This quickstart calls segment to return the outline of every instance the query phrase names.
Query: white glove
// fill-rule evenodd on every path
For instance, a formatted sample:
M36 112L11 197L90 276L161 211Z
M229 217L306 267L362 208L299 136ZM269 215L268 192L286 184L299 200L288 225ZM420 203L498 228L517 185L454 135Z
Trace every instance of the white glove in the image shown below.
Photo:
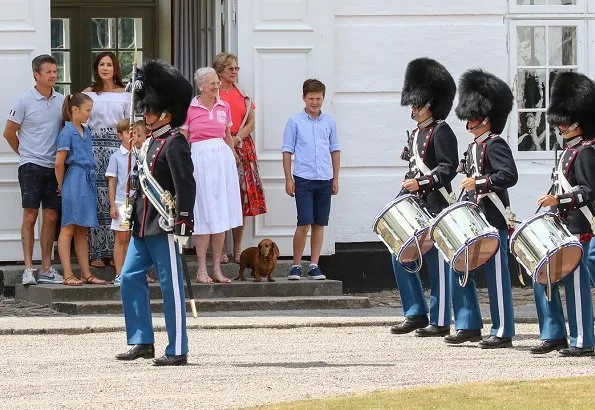
M182 236L174 235L174 239L178 244L178 249L181 255L183 252L183 247L187 244L190 237L191 236Z

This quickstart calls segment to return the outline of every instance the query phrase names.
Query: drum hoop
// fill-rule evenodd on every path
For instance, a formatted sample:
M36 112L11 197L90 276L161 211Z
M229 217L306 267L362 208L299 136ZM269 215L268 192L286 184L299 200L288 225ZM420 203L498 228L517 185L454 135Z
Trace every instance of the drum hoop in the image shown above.
M376 232L376 229L378 224L380 220L392 206L406 199L407 198L411 197L415 198L415 196L411 194L406 194L396 198L390 202L385 205L375 218L373 226L373 232Z
M536 220L541 218L545 216L551 216L559 218L555 213L549 211L545 211L538 214L532 216L528 219L522 222L519 226L511 235L510 240L510 244L509 248L512 250L513 243L514 243L520 233L530 224Z
M449 214L452 210L456 209L464 205L470 205L475 208L478 209L477 205L475 203L468 201L462 201L451 205L443 210L436 216L434 220L431 224L429 234L433 241L434 238L433 233L435 229L436 225L438 225L445 216Z
M488 238L493 237L497 239L499 243L500 241L500 237L497 231L489 231L483 233L476 237L470 239L465 242L465 246L461 246L453 255L450 261L451 266L452 270L461 274L465 272L460 272L455 269L453 261L457 259L460 255L467 248L480 239ZM497 250L492 257L498 253Z
M552 251L548 251L546 255L540 260L535 269L535 273L539 272L543 266L546 262L554 254L550 252ZM584 255L584 250L581 244L573 241L574 242L569 242L561 245L557 250L560 249L570 247L578 247ZM578 262L574 268L570 270L571 273L575 271L582 262L582 255ZM564 279L567 275L557 281L550 283L556 283ZM528 272L530 273L528 269L523 265ZM530 275L533 277L535 274Z
M413 235L406 240L399 250L398 254L395 255L398 261L402 264L401 258L402 254L407 247L414 241L417 236L418 240L420 236L430 228L427 227L425 228L416 230Z

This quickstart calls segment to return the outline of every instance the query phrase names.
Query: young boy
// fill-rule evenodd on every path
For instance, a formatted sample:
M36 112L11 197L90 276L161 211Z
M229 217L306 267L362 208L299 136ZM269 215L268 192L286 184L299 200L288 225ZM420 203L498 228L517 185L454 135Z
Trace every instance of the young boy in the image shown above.
M285 128L282 147L284 172L286 183L286 193L296 199L297 217L297 226L293 239L293 264L288 276L288 280L299 280L301 276L301 261L308 233L312 228L311 241L311 262L308 269L308 278L316 280L327 279L318 266L324 235L324 226L328 225L331 201L331 195L337 195L339 188L340 149L335 120L329 115L321 111L325 96L325 85L317 79L307 79L303 85L303 98L305 109L289 118ZM292 174L291 159L294 154L294 168Z

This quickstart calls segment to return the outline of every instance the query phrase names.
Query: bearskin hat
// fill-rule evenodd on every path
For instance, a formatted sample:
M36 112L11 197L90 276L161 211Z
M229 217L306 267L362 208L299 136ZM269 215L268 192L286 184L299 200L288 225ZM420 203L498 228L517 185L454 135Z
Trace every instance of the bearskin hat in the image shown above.
M563 72L557 74L552 85L550 99L550 104L547 111L548 122L552 125L561 125L563 124L570 125L578 121L580 127L583 131L584 137L591 139L595 137L595 83L583 74L572 72Z
M174 67L164 61L151 59L146 61L138 70L137 74L142 83L142 87L134 90L135 94L135 109L143 112L160 113L170 113L172 116L171 127L179 127L185 122L188 108L193 96L193 87L185 77Z
M508 116L512 109L514 97L510 88L504 81L492 74L478 69L473 69L464 73L461 77L459 83L459 101L455 111L458 118L462 120L468 120L489 118L491 126L491 131L496 134L500 134L504 129Z
M452 107L456 89L455 81L443 65L433 59L425 58L419 58L409 62L406 69L404 83L401 98L401 106L416 106L421 107L429 103L434 118L444 120L448 115Z

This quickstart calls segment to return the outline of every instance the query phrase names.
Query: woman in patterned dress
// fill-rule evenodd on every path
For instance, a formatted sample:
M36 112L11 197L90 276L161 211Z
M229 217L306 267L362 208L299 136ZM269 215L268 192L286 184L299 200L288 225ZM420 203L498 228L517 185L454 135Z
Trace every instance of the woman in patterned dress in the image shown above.
M113 253L114 237L110 228L111 224L108 183L105 173L111 155L121 144L115 129L117 122L129 116L130 108L130 94L125 91L120 64L113 52L103 52L98 54L93 64L93 74L94 82L82 92L92 97L94 103L91 117L88 124L93 134L93 151L96 163L99 227L89 229L89 253L91 261L91 266L100 268L105 266L104 260L109 259L111 264L113 260Z
M242 226L238 226L232 230L234 259L239 264L239 257L242 250L241 245L245 223L245 217L258 215L266 213L266 204L262 185L258 169L256 151L252 134L255 124L254 104L249 96L236 82L239 69L236 56L229 53L220 53L215 58L212 65L220 78L221 84L219 93L220 99L228 103L231 108L232 124L231 131L236 151L239 157L238 170L244 222Z

